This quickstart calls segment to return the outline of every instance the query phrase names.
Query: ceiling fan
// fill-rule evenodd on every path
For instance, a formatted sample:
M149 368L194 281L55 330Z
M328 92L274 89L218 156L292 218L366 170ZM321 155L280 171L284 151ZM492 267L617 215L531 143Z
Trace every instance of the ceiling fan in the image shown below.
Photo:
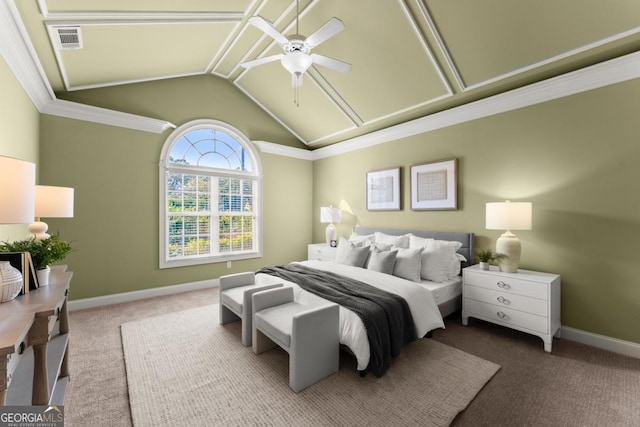
M241 66L248 69L260 65L280 60L284 68L292 74L292 86L296 89L302 85L302 76L311 65L315 64L343 73L348 72L352 66L348 63L310 52L315 47L338 33L344 29L344 23L338 18L333 17L308 38L299 34L299 10L297 10L296 21L296 34L286 36L275 29L272 23L259 16L252 16L248 22L274 39L283 49L284 53L270 56L242 63Z

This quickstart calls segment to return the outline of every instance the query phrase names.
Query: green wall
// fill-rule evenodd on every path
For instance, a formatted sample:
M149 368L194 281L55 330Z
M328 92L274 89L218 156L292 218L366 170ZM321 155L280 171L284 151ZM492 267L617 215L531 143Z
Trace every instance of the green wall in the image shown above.
M0 55L0 156L11 157L36 163L38 162L39 127L38 123L39 113L4 60ZM0 225L0 241L11 241L25 238L28 232L25 225Z
M318 222L319 208L328 204L349 206L353 214L346 214L338 234L348 236L355 225L475 232L477 247L493 248L500 231L484 230L485 202L508 200L533 202L533 230L516 232L523 244L521 268L557 273L562 276L562 325L625 340L640 343L640 280L637 276L640 235L640 193L637 188L640 177L640 122L639 118L640 79L525 108L314 162L314 241L323 241L324 225ZM411 211L409 166L451 157L458 157L458 211ZM403 209L399 212L367 212L365 197L365 178L367 171L402 166L403 190Z
M312 162L260 153L264 178L264 233L263 258L234 262L229 270L224 263L165 269L159 269L159 220L158 167L161 150L170 130L160 135L46 115L41 115L41 182L51 185L75 187L75 214L73 219L51 219L47 221L52 231L73 242L74 251L65 261L74 272L72 300L210 279L224 274L257 269L266 264L282 263L306 258L306 244L311 240ZM213 76L206 76L132 85L70 94L94 105L117 107L120 103L128 103L125 111L165 119L177 125L199 118L212 118L226 122L238 128L251 139L292 144L296 140L289 133L228 83Z

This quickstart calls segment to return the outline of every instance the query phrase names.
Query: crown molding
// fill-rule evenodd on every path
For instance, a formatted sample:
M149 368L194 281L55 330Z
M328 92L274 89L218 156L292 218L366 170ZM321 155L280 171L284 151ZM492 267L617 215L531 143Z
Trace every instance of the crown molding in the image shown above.
M307 150L264 141L252 141L260 150L261 152L271 154L287 157L310 161L314 160L313 157L312 151Z
M0 1L0 53L27 95L40 113L104 124L155 133L160 133L169 128L176 128L173 124L169 122L117 111L57 99L47 79L19 15L14 0Z
M0 54L35 106L40 112L51 100L55 99L55 95L45 76L44 71L38 61L34 61L36 55L13 0L0 1Z
M41 113L74 119L137 130L158 134L163 132L168 129L177 127L169 122L127 113L61 100L55 99L45 106Z
M640 78L640 52L635 52L624 56L500 94L447 110L364 135L313 151L314 160L331 157L392 141L470 121L526 107L634 79Z

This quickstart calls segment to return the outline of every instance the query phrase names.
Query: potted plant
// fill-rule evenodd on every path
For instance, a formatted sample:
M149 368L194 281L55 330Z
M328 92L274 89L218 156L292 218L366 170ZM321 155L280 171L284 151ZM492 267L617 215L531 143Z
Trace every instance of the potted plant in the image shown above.
M58 235L53 235L47 239L37 240L33 238L24 240L16 241L9 243L4 241L0 246L0 252L30 252L32 260L38 278L38 282L40 286L48 285L49 280L50 264L64 260L71 251L71 246L69 242L61 240Z
M508 256L504 254L500 253L496 253L488 249L481 249L476 252L476 261L480 264L480 268L484 270L489 270L490 263L493 261L497 261L508 258Z

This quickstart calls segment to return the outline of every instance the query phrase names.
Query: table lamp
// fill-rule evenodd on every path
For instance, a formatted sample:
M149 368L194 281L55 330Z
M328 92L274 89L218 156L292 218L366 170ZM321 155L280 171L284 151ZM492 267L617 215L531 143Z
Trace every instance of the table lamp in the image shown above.
M49 218L72 218L74 214L74 189L66 187L47 186L39 185L35 187L35 213L36 221L29 224L28 228L30 232L29 237L38 241L51 237L47 232L49 226L44 222L40 221L40 217Z
M330 223L327 227L325 232L327 245L331 245L331 241L337 241L337 231L334 223L341 223L341 209L335 207L329 206L331 207L321 207L321 223Z
M12 158L0 156L0 224L24 224L30 222L34 216L35 168L36 164ZM12 301L21 291L24 283L22 272L11 265L9 261L0 261L0 302Z
M496 240L496 252L504 254L509 258L500 260L498 264L501 271L511 273L516 273L519 265L521 253L521 245L520 241L516 235L512 233L512 230L530 230L532 226L532 204L529 202L512 202L508 201L502 202L486 203L486 229L499 230L507 230Z

